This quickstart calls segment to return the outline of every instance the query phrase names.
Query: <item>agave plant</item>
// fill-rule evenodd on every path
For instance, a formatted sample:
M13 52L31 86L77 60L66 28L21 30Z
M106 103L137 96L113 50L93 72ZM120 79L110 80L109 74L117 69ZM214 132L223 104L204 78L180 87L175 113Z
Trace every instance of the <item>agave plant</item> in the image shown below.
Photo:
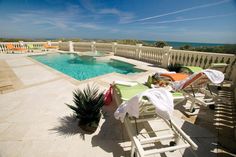
M170 63L172 64L168 65L167 69L170 71L174 71L178 73L178 71L179 73L182 66L181 64L177 63L174 64Z
M73 94L73 101L75 105L75 106L67 104L66 105L73 110L76 116L79 120L79 125L81 126L92 127L96 128L100 119L101 115L101 109L104 104L104 97L103 93L99 93L99 89L95 86L90 87L89 84L84 90L80 90L80 89L74 91Z

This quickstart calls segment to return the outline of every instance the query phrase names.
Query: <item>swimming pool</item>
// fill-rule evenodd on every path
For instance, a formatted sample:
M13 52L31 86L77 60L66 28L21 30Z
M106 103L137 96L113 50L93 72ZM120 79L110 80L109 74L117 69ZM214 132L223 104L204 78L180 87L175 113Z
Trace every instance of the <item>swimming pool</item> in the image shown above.
M130 74L137 73L145 71L143 70L134 68L134 65L116 60L106 60L108 61L100 60L95 60L97 59L91 56L80 56L77 54L66 54L56 53L54 54L39 55L33 56L29 56L32 58L57 70L74 78L78 80L83 80L110 73L115 72L122 74Z

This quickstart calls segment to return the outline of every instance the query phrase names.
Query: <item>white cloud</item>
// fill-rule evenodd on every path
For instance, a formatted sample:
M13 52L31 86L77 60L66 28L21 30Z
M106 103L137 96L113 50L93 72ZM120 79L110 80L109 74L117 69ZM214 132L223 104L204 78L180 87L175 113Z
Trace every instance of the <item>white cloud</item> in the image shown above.
M85 19L87 19L88 16L81 13L81 8L77 5L68 5L65 10L58 12L47 10L25 10L20 12L20 13L15 14L10 14L9 17L11 19L10 22L14 24L24 24L28 23L29 25L33 25L37 26L42 25L47 25L51 28L67 30L75 30L75 26L77 29L78 27L85 28L95 29L99 29L99 27L95 24L90 23L86 22L82 22ZM4 20L2 18L1 21L4 22L7 20L9 21L9 19ZM82 21L81 22L77 22L80 21Z
M178 22L193 21L207 19L217 18L224 17L228 16L235 15L236 13L231 13L227 14L223 14L219 15L207 16L200 17L186 18L182 18L182 17L177 19L171 20L160 21L154 22L144 22L141 24L159 24L174 23Z
M132 13L128 12L121 11L115 8L105 8L103 9L102 9L97 13L101 14L110 15L114 15L118 17L119 17L119 23L127 23L131 21L134 17L134 15Z
M226 3L227 3L232 0L223 0L221 1L212 3L196 6L187 8L171 12L163 14L159 14L157 15L144 18L135 20L133 21L129 21L132 22L137 22L149 20L158 18L171 15L180 13L185 12L186 12L199 9L206 8L219 5Z

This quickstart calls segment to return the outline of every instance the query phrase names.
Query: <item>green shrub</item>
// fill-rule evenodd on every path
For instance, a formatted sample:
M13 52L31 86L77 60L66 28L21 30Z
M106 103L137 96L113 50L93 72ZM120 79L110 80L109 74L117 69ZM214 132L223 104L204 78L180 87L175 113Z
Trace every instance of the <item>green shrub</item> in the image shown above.
M167 46L169 45L164 41L157 41L155 44L156 47L164 48L162 47Z

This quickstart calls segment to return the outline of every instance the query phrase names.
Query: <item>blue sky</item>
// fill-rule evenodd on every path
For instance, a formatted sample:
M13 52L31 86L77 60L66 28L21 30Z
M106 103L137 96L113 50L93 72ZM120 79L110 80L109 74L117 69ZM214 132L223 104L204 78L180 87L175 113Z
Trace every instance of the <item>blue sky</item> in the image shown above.
M177 41L202 42L221 43L236 43L236 0L38 0L0 0L0 37L31 38L75 38L118 39L133 39L154 40Z

